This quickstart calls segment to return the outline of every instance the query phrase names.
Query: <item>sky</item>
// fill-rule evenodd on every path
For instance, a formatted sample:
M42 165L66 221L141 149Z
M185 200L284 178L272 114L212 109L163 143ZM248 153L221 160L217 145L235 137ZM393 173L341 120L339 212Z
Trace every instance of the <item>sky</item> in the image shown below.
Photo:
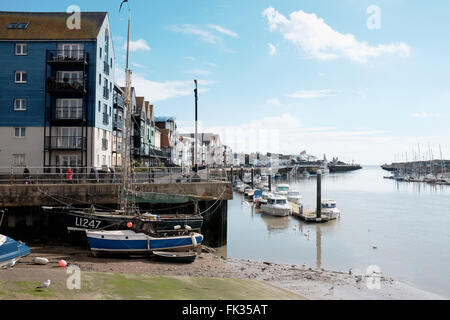
M223 142L239 152L275 152L297 155L304 150L319 157L337 157L344 161L365 164L375 164L414 159L421 150L420 159L428 159L431 152L435 158L450 158L450 58L450 43L448 39L450 2L446 0L423 1L419 0L280 0L276 1L256 0L237 1L233 0L128 0L132 11L130 66L133 72L132 85L136 87L138 96L143 96L155 105L155 114L175 116L181 133L192 131L194 124L194 78L199 81L199 131L220 133ZM126 52L127 12L123 9L119 15L120 0L73 1L24 0L1 2L0 11L66 11L69 6L76 5L83 11L109 11L117 64L116 82L123 84Z

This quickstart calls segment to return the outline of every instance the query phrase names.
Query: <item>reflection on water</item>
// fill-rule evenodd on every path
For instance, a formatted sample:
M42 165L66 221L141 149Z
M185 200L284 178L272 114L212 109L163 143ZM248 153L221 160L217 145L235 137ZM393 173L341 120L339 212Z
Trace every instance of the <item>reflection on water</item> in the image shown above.
M450 296L450 256L447 247L450 242L450 186L400 182L382 178L387 174L380 169L374 167L347 173L325 174L322 180L322 199L334 199L342 213L340 219L323 224L306 223L293 217L274 217L259 213L238 194L229 202L228 219L228 236L226 252L228 257L263 261L271 261L290 264L305 264L312 266L346 271L350 268L363 273L369 265L378 265L383 273L418 284L426 289ZM312 176L308 178L291 179L288 183L302 194L306 208L314 209L316 202L316 178Z

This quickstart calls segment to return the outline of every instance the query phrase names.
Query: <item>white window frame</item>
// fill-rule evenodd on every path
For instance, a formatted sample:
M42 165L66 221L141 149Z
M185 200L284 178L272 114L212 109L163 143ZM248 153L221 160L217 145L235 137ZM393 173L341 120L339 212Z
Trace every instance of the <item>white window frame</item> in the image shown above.
M28 55L27 44L25 43L16 43L15 46L15 55L18 56L26 56ZM20 48L20 51L17 50Z
M82 163L81 156L77 155L69 154L61 154L56 156L56 158L57 166L62 167L69 167L71 168L80 167Z
M26 137L26 128L24 127L15 127L14 130L14 134L15 138L22 139ZM19 129L19 135L16 135L16 130Z
M13 154L13 166L18 167L24 167L26 163L25 158L26 160L26 154Z
M82 108L83 100L81 99L56 99L56 103L57 119L81 119L82 115Z
M27 109L27 99L23 98L16 98L18 99L14 99L14 111L26 111Z
M27 83L28 79L27 71L19 70L21 71L16 71L14 77L15 84L16 83ZM17 75L19 74L21 75L20 80L21 81L17 81ZM24 78L23 76L25 73L27 80L24 81L23 78Z
M84 52L84 44L78 43L60 43L62 44L58 44L58 55L59 57L70 58L78 59L79 60L83 58Z

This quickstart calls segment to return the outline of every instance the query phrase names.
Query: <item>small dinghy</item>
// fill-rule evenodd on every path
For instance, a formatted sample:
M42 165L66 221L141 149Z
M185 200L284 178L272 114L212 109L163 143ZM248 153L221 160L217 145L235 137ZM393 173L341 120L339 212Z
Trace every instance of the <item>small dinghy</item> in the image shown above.
M30 250L28 246L21 242L18 242L13 239L6 236L0 234L0 267L8 266L9 265L13 266L17 260L29 254L30 254Z
M169 262L180 263L191 263L195 261L197 254L194 252L178 252L158 251L153 251L153 256L151 257L159 261Z

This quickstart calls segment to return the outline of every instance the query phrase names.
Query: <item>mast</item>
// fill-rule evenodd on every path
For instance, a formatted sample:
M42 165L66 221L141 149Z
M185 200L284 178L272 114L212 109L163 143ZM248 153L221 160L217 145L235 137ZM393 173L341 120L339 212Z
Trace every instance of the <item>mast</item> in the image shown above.
M124 210L129 207L128 198L128 193L130 185L129 179L130 175L129 156L130 156L129 139L129 133L131 129L131 118L129 110L131 103L131 72L129 69L129 45L130 33L131 11L130 7L128 10L129 14L128 21L127 47L126 64L126 70L125 68L126 76L125 101L124 112L125 122L124 135L125 139L124 154L122 164L122 173L120 199L120 209Z

